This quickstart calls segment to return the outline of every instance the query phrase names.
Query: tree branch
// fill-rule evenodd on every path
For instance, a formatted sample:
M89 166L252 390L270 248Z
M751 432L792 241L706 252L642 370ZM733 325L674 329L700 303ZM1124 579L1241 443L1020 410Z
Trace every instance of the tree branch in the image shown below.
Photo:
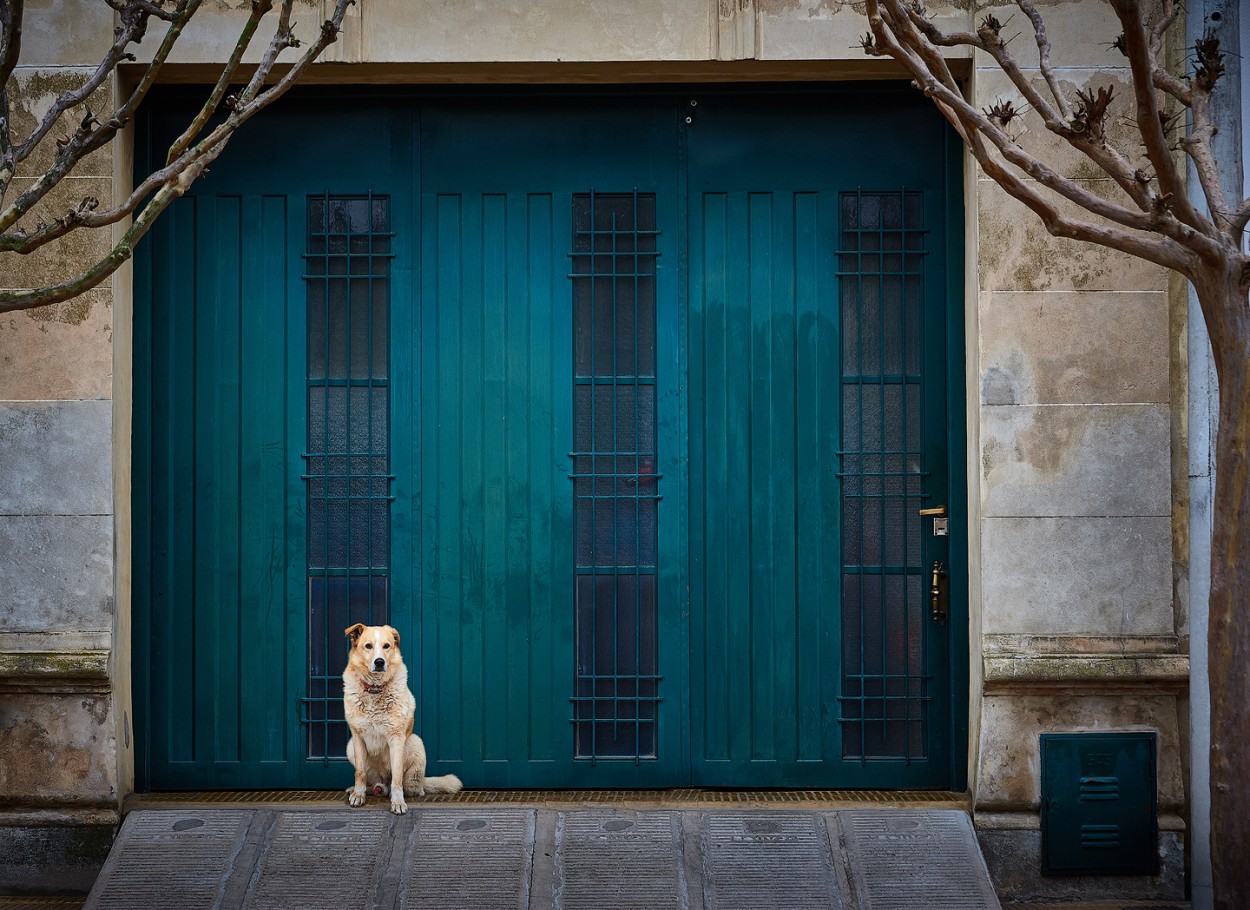
M24 0L0 0L0 40L4 41L0 49L0 206L2 204L16 169L16 150L12 142L11 129L11 106L8 91L8 81L20 57Z
M252 5L252 11L220 76L209 97L193 121L171 146L167 156L167 164L181 155L205 126L217 110L237 70L243 55L253 38L261 19L272 7L272 0L256 0Z
M269 88L264 87L282 50L301 45L294 36L290 17L293 0L284 0L275 32L261 61L241 97L225 100L231 110L224 120L197 141L194 137L203 129L220 103L222 94L259 20L272 6L271 0L257 0L229 63L209 100L170 149L166 166L147 176L122 203L101 213L95 199L86 199L62 218L29 234L19 230L0 237L0 252L28 253L78 228L99 228L120 222L143 206L133 223L109 254L73 279L47 287L0 294L0 313L68 300L106 279L133 254L134 244L147 232L155 218L189 187L220 154L238 128L285 93L338 35L347 8L355 0L337 0L333 15L322 24L317 38L291 67ZM106 125L97 127L85 121L44 176L49 188L56 183L80 156L109 141L146 93L183 26L198 7L200 0L181 0L165 40L135 90ZM15 211L25 195L0 215L0 224ZM7 224L15 223L21 212Z
M1144 259L1187 276L1195 274L1196 256L1182 244L1165 237L1160 237L1149 228L1134 228L1138 233L1132 233L1093 223L1064 216L1026 182L999 164L979 140L968 147L990 177L1011 195L1036 213L1052 236L1085 241Z
M0 232L7 231L69 173L85 155L107 144L129 120L140 102L155 81L157 73L172 50L186 23L199 7L201 0L180 0L177 15L168 28L161 44L139 83L126 102L101 124L88 114L73 136L61 146L52 166L30 187L11 204L0 212ZM45 134L53 121L46 117L40 127L24 145L25 155L19 149L18 162L29 153L35 135ZM115 56L119 45L115 42L106 56L106 62L112 58L114 68L121 57ZM71 95L86 97L81 90ZM64 93L58 103L65 98Z
M1072 110L1061 89L1050 62L1050 45L1045 27L1044 21L1030 0L1017 0L1017 5L1031 21L1039 51L1039 65L1041 72L1059 107L1060 113L1065 121L1072 121Z
M908 20L930 43L940 46L965 45L979 49L991 56L1042 119L1047 129L1099 166L1143 212L1152 212L1154 201L1148 182L1141 179L1141 173L1123 153L1106 142L1102 127L1102 119L1109 96L1099 96L1087 103L1082 97L1080 116L1075 115L1063 95L1056 78L1052 74L1050 85L1062 107L1058 109L1050 103L1021 69L1000 36L1001 26L993 16L987 16L982 22L975 37L965 32L944 35L916 6L908 6ZM1040 22L1040 16L1027 0L1022 0L1028 8L1031 20ZM931 68L934 55L927 55L921 65ZM922 43L914 39L908 42L913 48L922 49ZM1039 38L1048 50L1049 44L1042 31ZM907 34L896 34L900 41L907 41ZM932 41L935 36L942 38L940 42ZM895 17L885 16L887 23Z
M0 46L0 86L5 85L16 66L20 57L24 8L24 0L0 0L0 38L3 42Z
M1250 222L1250 198L1246 198L1241 204L1231 215L1227 231L1230 237L1240 249L1242 236Z
M88 269L69 281L30 290L0 292L0 313L26 309L65 301L95 287L110 276L133 255L135 245L151 228L157 216L163 212L173 200L183 195L191 184L224 149L225 144L221 143L197 160L196 164L179 179L166 184L148 203L121 239L108 254Z
M1160 117L1161 106L1154 89L1155 62L1151 56L1138 0L1110 0L1124 30L1124 49L1131 66L1136 104L1137 125L1145 145L1146 154L1154 169L1162 192L1179 219L1193 229L1209 236L1213 235L1214 227L1199 215L1187 198L1185 184L1173 161Z
M113 43L100 64L90 78L78 89L62 92L37 127L18 149L17 161L25 160L67 110L83 103L100 87L121 61L134 58L125 50L129 45L141 41L146 33L148 12L138 11L131 15L123 16L123 23L116 33Z
M1165 58L1164 41L1166 34L1183 9L1172 0L1163 0L1159 18L1151 30L1148 44L1150 59L1152 63L1152 80L1154 87L1168 94L1187 107L1190 105L1189 90L1184 81L1178 78L1160 64ZM1119 44L1122 52L1127 56L1127 49Z
M983 165L989 162L1000 172L1006 173L981 142L982 137L989 140L1006 160L1042 185L1093 214L1135 231L1158 233L1172 242L1207 257L1219 254L1219 245L1204 232L1197 232L1168 214L1165 206L1157 205L1146 211L1132 211L1095 195L1054 171L1023 151L1001 128L965 100L960 92L951 88L933 73L934 66L943 62L940 53L913 30L893 30L886 27L903 19L897 8L904 0L868 0L869 21L881 53L888 53L906 66L927 96L938 102L945 116L954 124Z
M1220 78L1224 74L1223 55L1219 50L1219 40L1209 31L1194 43L1197 62L1194 75L1191 79L1191 130L1180 144L1192 161L1210 213L1216 225L1226 230L1231 227L1230 214L1232 206L1223 188L1212 146L1212 141L1217 131L1212 108L1212 96ZM1234 241L1239 243L1239 231Z

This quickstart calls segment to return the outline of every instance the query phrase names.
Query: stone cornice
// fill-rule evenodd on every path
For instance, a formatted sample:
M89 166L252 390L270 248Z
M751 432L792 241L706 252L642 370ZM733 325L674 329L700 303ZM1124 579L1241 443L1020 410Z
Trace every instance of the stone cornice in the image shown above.
M1117 692L1143 690L1181 692L1187 690L1189 678L1189 659L1187 655L1172 653L1109 654L1105 653L1029 654L1002 654L986 653L983 658L985 694L1056 692L1076 694L1113 694Z
M88 692L97 693L111 691L109 668L110 651L105 649L85 649L81 650L33 651L0 651L0 691L11 692L68 693Z

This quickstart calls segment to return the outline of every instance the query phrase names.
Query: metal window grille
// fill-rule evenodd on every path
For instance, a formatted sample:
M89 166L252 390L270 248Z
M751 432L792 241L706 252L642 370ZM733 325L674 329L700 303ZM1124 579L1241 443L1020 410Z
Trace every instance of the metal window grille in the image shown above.
M357 622L380 625L388 621L391 482L389 463L389 382L388 337L391 244L389 199L377 196L331 196L309 197L306 275L308 321L306 486L308 523L307 538L308 680L301 718L307 729L307 757L328 760L345 759L347 732L342 709L342 671L345 661L344 629Z
M843 668L839 709L844 758L918 759L929 755L928 711L931 694L925 647L924 559L918 509L924 500L923 405L922 288L925 255L921 192L856 192L840 195L840 251L842 413L841 470Z
M657 240L654 194L575 194L574 198L572 270L574 373L573 474L575 573L575 686L573 702L575 757L582 759L654 759L657 752L658 676L656 579L658 480L656 453L656 274Z

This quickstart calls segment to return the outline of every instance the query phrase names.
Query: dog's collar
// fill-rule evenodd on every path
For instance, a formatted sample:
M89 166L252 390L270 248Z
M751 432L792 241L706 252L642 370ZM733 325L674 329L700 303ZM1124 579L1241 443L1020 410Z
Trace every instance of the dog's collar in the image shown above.
M389 684L390 680L384 682L379 684L370 684L363 676L361 679L361 684L365 692L372 694L380 694L385 688Z

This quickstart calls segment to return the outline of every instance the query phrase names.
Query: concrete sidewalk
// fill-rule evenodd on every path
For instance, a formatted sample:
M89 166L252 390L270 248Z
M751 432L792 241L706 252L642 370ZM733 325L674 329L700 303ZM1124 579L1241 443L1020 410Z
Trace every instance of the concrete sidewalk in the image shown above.
M89 910L162 907L287 908L294 910L361 908L569 910L732 910L797 910L999 910L966 812L948 809L789 810L481 807L413 801L406 816L393 816L379 800L363 808L137 810L130 814L85 906Z

